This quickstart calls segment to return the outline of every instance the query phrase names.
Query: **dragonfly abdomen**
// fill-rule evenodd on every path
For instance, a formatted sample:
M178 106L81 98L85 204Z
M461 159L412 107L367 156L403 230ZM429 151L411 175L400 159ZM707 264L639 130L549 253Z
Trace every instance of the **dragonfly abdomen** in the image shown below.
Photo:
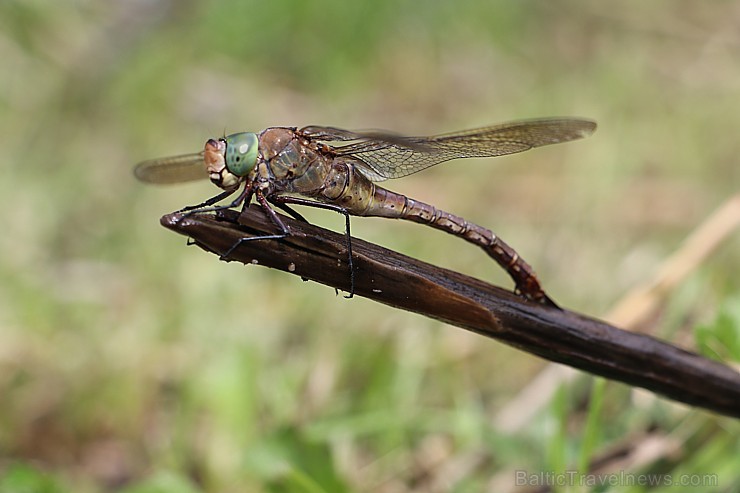
M474 223L470 222L459 216L452 214L428 204L407 197L407 205L406 209L401 217L415 222L427 224L437 229L439 229L460 237L487 250L495 245L499 238L491 231Z
M542 302L556 306L547 296L541 287L534 271L513 249L490 230L426 203L390 191L381 187L375 186L372 206L366 215L373 215L403 219L427 225L462 238L471 243L480 247L502 267L506 270L516 283L517 290L535 301Z

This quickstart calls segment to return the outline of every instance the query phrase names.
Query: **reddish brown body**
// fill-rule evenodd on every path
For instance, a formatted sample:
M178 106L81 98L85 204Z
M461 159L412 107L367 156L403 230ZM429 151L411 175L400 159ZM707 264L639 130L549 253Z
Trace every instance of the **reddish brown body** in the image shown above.
M331 147L316 142L292 128L277 127L267 129L260 134L260 148L269 176L256 178L266 184L265 195L297 194L323 202L338 205L353 215L404 219L427 225L462 238L480 247L514 278L518 291L533 300L553 304L542 288L532 268L509 246L490 230L428 204L378 186L362 174L362 163L353 158L334 154Z
M141 180L154 183L173 183L202 177L203 165L212 182L225 191L201 204L183 210L208 211L236 206L255 197L265 211L282 230L281 234L247 239L279 239L291 234L269 204L274 203L299 217L287 204L309 205L335 210L346 215L385 217L408 220L428 225L457 236L480 247L509 273L521 294L528 299L555 306L545 293L532 269L515 251L489 230L457 216L379 186L373 182L406 176L447 160L476 157L492 157L520 152L536 147L578 139L590 134L597 127L593 121L574 118L555 118L517 121L483 128L429 137L402 137L382 132L358 133L331 127L311 126L299 130L293 127L272 127L259 133L242 132L207 141L204 152L144 161L136 167L135 174ZM225 206L208 207L236 192L242 183L244 187L237 199ZM352 264L351 245L348 241L348 264ZM224 256L238 246L238 242Z

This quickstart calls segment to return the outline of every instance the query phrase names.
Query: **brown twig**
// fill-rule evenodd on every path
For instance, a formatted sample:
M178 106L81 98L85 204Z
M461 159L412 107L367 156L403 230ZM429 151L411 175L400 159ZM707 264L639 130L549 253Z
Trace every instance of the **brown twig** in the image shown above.
M633 288L603 317L606 321L632 331L639 331L663 307L669 295L687 276L710 258L711 254L723 244L740 226L740 194L736 194L725 201L714 211L687 237L673 254L664 260L653 276L640 285ZM554 392L564 384L573 381L580 375L571 368L555 365L548 365L498 411L494 419L494 423L498 429L512 432L526 427L537 413L550 402Z
M419 313L500 341L546 359L629 384L645 388L675 400L740 418L740 373L726 366L645 335L628 332L578 313L563 311L528 302L510 292L475 279L419 261L358 239L352 239L355 274L355 294L398 308ZM346 261L346 242L343 236L316 226L281 217L291 230L291 236L280 240L248 241L241 244L228 259L246 263L255 263L282 270L348 292L350 279ZM185 217L177 212L161 218L163 226L190 237L199 247L217 254L227 251L240 238L280 233L258 207L253 206L242 214L229 210L221 211L218 216L198 214Z

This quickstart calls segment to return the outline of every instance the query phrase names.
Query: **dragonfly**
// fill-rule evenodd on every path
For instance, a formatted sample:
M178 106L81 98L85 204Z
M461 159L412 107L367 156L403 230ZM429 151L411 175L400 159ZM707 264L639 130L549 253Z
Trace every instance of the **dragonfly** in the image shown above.
M571 141L588 136L597 128L594 121L578 118L544 118L516 121L474 129L425 137L407 137L384 131L352 131L327 126L271 127L258 132L242 132L207 141L202 152L142 161L134 169L135 176L145 183L165 184L208 178L223 191L200 204L183 208L190 214L249 205L254 199L279 229L279 234L243 238L221 256L226 259L244 240L281 239L290 235L290 229L272 207L280 208L300 220L306 220L289 205L309 206L337 211L345 216L351 284L349 298L354 294L354 276L349 229L349 216L372 216L407 220L427 225L461 238L481 248L507 272L514 282L516 293L530 301L557 308L555 303L545 292L534 270L516 251L490 230L439 208L380 186L378 182L407 176L443 162L457 159L493 157L517 153L541 146ZM240 191L234 200L225 205L213 206Z

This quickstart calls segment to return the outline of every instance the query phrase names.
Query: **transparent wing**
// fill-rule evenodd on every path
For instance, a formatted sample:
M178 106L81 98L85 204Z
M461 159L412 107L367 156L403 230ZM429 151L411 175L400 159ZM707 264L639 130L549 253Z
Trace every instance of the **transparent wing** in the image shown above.
M347 141L356 140L364 138L362 133L350 131L334 127L324 126L313 125L301 128L299 133L307 137L318 140L327 141Z
M318 126L313 126L303 127L299 132L303 135L312 139L320 140L328 142L337 141L351 141L355 140L371 141L373 140L381 142L423 150L424 146L419 146L413 143L410 138L404 136L381 130L350 131L334 127Z
M184 155L161 158L144 161L138 164L134 169L134 174L138 180L149 183L162 184L166 184L184 182L208 178L203 160L203 153L193 153Z
M492 157L521 152L536 147L574 140L590 135L596 129L596 123L589 120L570 118L552 118L516 121L488 127L427 137L403 137L373 133L355 133L329 127L309 127L327 136L341 141L358 140L353 143L334 147L334 153L356 159L361 172L374 182L406 176L448 160L478 157Z

